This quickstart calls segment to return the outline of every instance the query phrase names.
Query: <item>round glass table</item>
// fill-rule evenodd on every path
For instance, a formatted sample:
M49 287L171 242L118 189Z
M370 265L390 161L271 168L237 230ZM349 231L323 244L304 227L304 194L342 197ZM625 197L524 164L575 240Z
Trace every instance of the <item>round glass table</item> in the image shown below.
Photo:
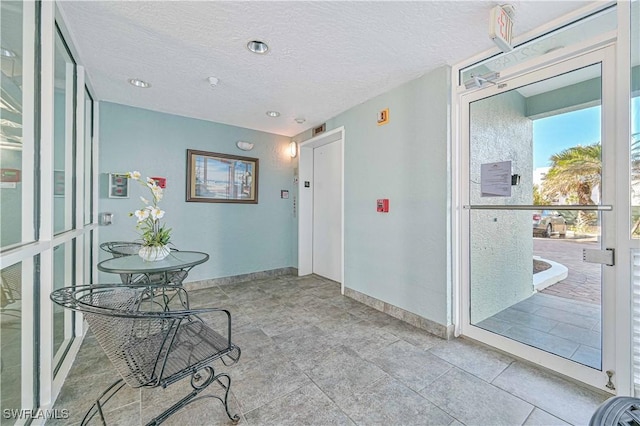
M137 255L132 255L112 258L98 263L97 268L103 272L119 274L124 284L140 284L149 287L151 300L159 296L164 310L170 310L169 306L174 297L178 296L182 307L189 309L188 293L182 286L183 281L193 267L207 261L209 257L207 253L192 251L172 251L169 256L159 261L146 261ZM174 290L173 296L166 294L166 286L171 286ZM154 288L162 288L161 294L156 295Z
M181 284L188 272L195 266L204 263L209 259L209 255L203 252L191 251L172 251L171 254L164 259L159 261L146 261L137 255L133 255L113 258L102 261L97 266L98 270L103 272L119 274L122 276L128 276L128 282L132 282L134 276L144 275L148 278L156 277L154 281L158 281L164 284L170 283L170 278L180 272L184 273L180 282L175 284Z

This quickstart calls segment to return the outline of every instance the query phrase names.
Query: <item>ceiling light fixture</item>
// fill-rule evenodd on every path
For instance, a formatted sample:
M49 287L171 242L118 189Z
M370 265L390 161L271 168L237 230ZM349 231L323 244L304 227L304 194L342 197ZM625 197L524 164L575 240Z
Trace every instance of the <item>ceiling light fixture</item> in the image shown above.
M18 55L13 51L4 47L0 47L0 56L8 58L14 58Z
M294 121L299 124L303 124L306 120L306 119L302 117L297 117L299 118L295 118Z
M147 88L151 87L151 84L142 80L134 78L132 78L127 81L132 85L141 88Z
M280 115L281 114L277 111L267 111L266 114L267 116L272 117L279 117Z
M252 40L247 43L247 48L252 52L258 54L266 54L269 49L268 45L265 43L261 41L257 40Z
M211 76L212 77L208 77L208 81L211 87L214 87L218 85L219 81L219 79L215 77Z

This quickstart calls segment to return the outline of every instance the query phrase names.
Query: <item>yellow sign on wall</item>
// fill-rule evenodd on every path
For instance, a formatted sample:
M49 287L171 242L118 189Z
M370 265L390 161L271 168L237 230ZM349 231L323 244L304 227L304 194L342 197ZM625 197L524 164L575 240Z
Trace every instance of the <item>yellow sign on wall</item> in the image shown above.
M377 123L379 126L382 125L387 124L389 120L389 110L388 108L378 112L377 119Z

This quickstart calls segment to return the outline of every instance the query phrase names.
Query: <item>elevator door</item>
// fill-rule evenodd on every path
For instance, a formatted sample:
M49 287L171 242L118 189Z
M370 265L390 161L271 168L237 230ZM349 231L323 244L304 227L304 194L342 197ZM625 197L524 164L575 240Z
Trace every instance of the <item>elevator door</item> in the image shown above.
M317 274L335 281L340 282L342 265L341 222L342 209L341 154L341 143L333 142L314 149L313 164L314 176L313 180L315 185L313 196L313 272Z

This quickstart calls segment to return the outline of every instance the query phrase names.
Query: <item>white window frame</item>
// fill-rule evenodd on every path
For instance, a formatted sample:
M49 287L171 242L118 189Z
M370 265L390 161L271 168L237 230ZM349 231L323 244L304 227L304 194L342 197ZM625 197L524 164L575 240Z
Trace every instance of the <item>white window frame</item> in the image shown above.
M630 186L623 183L629 182L629 156L618 155L616 161L616 199L618 207L616 215L616 250L615 307L616 340L614 381L617 395L633 395L632 373L631 319L631 250L640 248L640 241L631 239L629 229ZM629 152L628 145L630 134L630 52L630 2L617 2L617 31L605 34L566 49L556 51L501 72L501 79L508 79L565 59L596 49L610 43L615 43L615 74L614 101L616 113L614 120L616 153ZM465 183L461 179L467 166L462 161L461 154L463 139L461 123L461 95L477 89L467 89L458 83L461 70L496 54L500 50L493 48L451 67L452 95L451 115L452 189L451 230L452 250L452 315L456 336L461 335L463 320L462 291L465 284L461 266L465 261L461 242L464 229L462 225L463 215L462 188ZM615 2L591 4L575 12L554 20L536 30L515 38L515 44L520 44L580 19L615 3Z

